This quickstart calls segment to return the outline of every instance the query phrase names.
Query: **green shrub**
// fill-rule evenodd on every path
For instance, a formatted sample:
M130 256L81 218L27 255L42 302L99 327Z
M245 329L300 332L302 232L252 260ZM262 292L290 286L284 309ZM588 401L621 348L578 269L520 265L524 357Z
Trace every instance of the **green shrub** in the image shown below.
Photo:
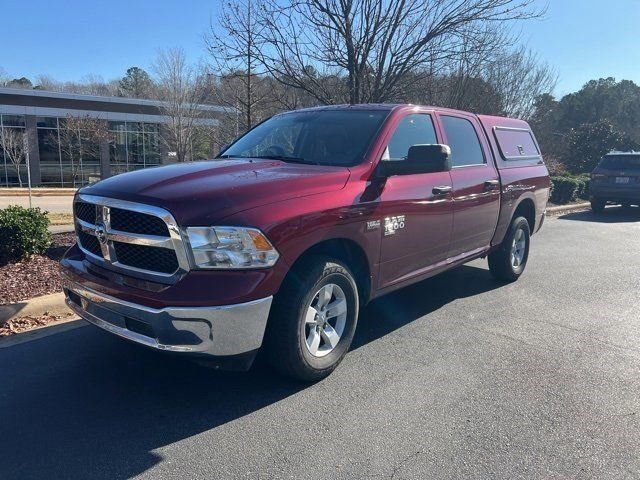
M577 198L581 199L588 200L589 196L589 190L590 174L582 174L575 177L578 181L579 185L577 193Z
M552 191L550 201L556 204L565 204L576 200L580 191L582 183L576 177L551 177L552 185Z
M0 211L0 263L19 260L32 255L44 253L51 243L51 237L48 230L49 222L46 212L42 212L39 208L26 208L18 206L10 206Z

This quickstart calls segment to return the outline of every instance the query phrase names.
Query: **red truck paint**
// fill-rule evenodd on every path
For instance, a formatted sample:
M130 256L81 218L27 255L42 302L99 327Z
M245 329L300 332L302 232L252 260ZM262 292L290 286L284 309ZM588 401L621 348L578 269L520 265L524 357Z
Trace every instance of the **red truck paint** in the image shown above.
M66 278L118 299L156 309L181 306L190 307L237 304L277 294L287 273L303 254L324 241L340 242L357 255L354 261L364 260L368 279L361 303L487 254L501 243L517 208L526 205L535 220L531 226L532 234L541 227L550 188L549 174L540 157L504 160L494 134L495 127L530 130L525 121L480 115L439 108L405 105L326 106L324 109L364 109L389 111L388 115L360 164L352 167L322 166L256 159L220 160L176 165L134 172L111 178L82 189L83 193L159 206L172 213L180 227L210 225L247 226L259 228L281 254L273 268L241 271L190 270L177 283L148 289L129 286L96 276L80 267L86 256L77 246L70 250L62 263ZM439 116L451 115L471 120L481 143L486 161L484 165L455 168L446 172L380 178L375 171L387 144L401 118L410 113L427 113L433 117L439 144L448 144ZM404 229L399 234L384 236L382 227L368 230L367 221L380 221L398 215L405 215ZM450 184L454 190L444 198L434 196L432 188ZM496 182L496 188L488 191L486 182Z

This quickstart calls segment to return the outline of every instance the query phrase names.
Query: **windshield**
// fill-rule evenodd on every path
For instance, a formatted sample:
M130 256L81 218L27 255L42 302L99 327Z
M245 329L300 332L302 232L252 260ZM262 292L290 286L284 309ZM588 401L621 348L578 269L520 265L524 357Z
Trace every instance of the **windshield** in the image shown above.
M325 110L323 111L295 112L276 116L266 121L247 133L222 153L221 157L243 157L272 158L290 162L342 166L351 166L361 163L371 141L389 112L384 110L370 111Z
M623 169L640 168L640 154L638 155L608 155L604 157L600 163L599 167L606 169Z

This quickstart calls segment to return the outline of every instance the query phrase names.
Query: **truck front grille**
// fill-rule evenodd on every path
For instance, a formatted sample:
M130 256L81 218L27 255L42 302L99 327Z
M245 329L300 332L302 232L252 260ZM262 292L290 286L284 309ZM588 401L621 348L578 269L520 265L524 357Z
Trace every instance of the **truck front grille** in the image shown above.
M169 274L175 272L178 268L177 258L174 251L161 248L114 242L114 249L119 262L132 267L145 270L151 270Z
M74 205L75 216L79 219L88 223L95 224L97 216L97 206L94 204L90 204L83 202L77 201Z
M96 237L92 235L88 234L83 231L79 230L77 233L79 242L82 247L87 250L92 254L101 258L103 258L100 243Z
M116 208L111 208L110 214L111 216L111 225L112 229L126 232L167 237L170 236L168 228L164 221L160 218L138 212Z
M190 268L177 224L169 212L157 207L119 200L80 194L74 203L75 224L79 247L87 254L87 259L105 268L111 269L133 276L172 284L182 274Z

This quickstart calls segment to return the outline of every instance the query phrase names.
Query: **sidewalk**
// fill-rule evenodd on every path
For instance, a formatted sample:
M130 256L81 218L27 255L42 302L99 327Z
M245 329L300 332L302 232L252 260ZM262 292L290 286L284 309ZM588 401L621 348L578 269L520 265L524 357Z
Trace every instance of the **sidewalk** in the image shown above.
M32 196L64 196L69 195L73 196L77 190L76 188L58 188L38 187L34 187L32 190ZM0 188L0 196L28 196L28 188L15 188L12 187L8 188Z
M34 195L32 198L32 205L52 213L71 214L72 210L73 194L63 194L61 195ZM0 210L11 205L19 205L25 207L29 207L29 196L8 194L4 190L6 189L0 189Z

